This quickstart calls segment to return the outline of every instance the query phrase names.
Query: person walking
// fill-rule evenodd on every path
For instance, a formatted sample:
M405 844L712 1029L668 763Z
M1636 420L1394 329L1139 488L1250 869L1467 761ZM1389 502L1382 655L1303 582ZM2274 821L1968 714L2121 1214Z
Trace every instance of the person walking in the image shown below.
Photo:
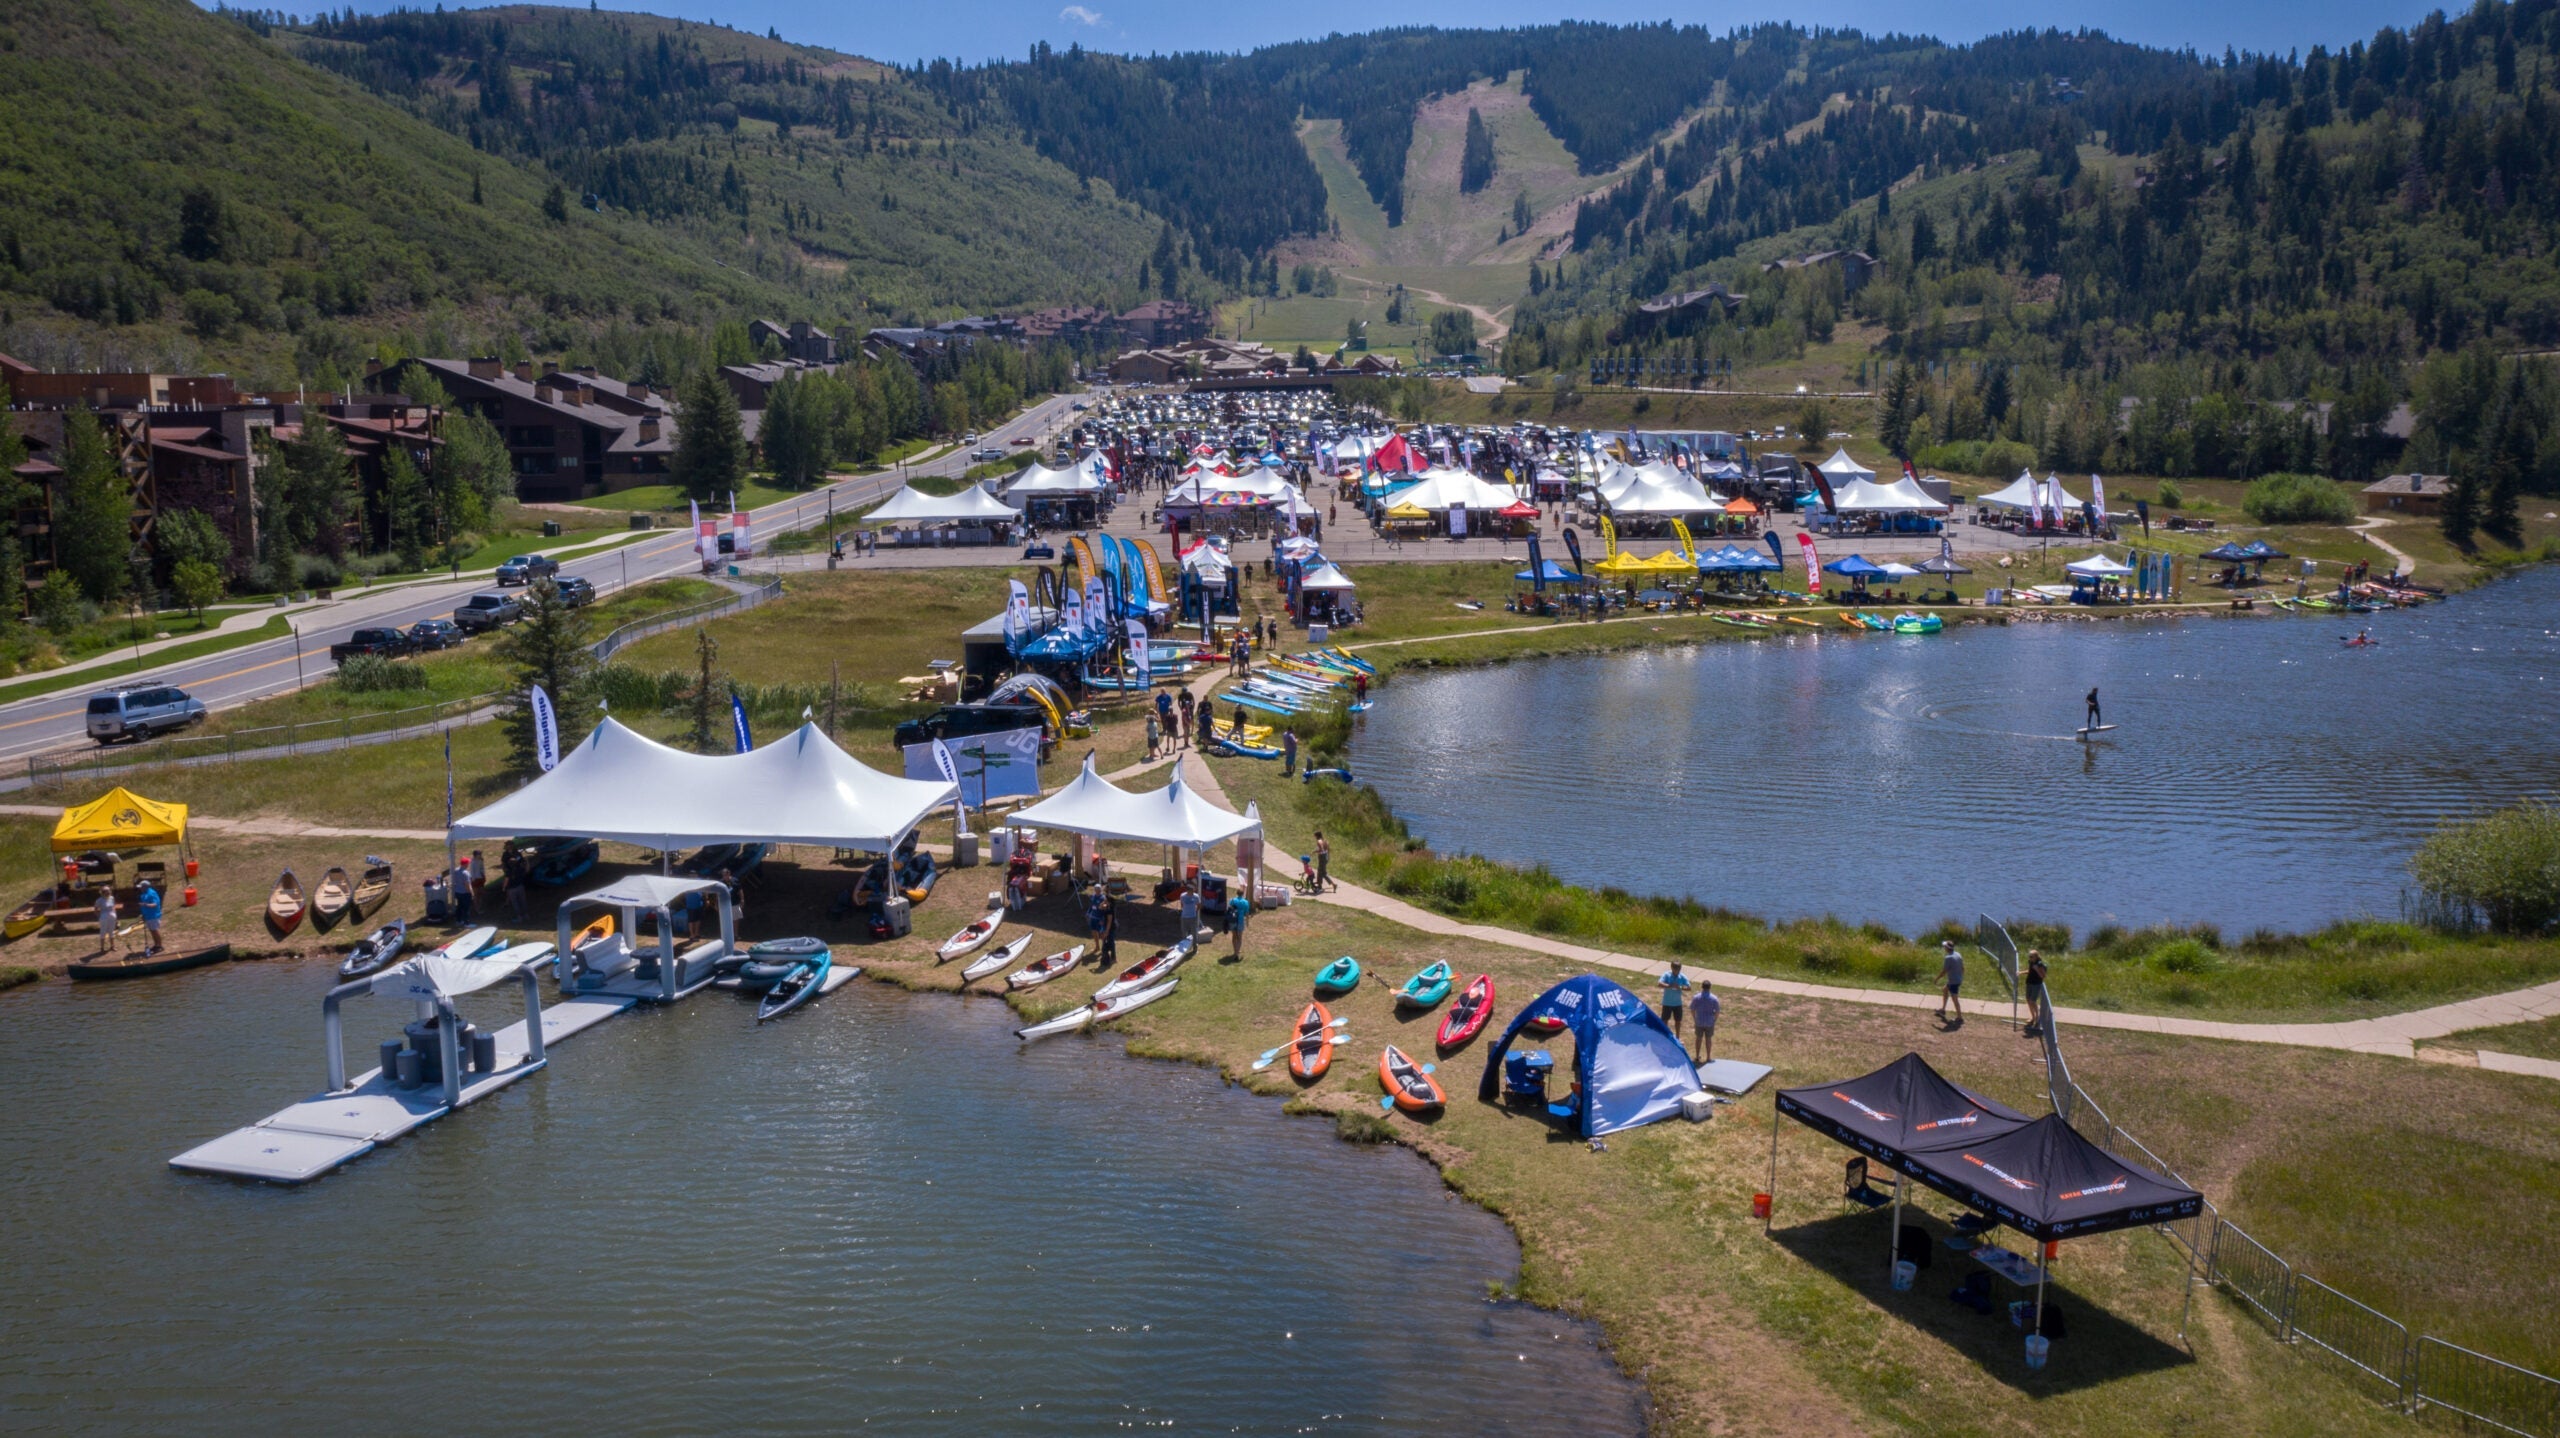
M1960 992L1964 976L1965 961L1954 939L1942 940L1942 963L1940 976L1942 996L1936 1015L1943 1021L1947 1019L1949 1003L1954 1005L1954 1023L1959 1026L1963 1021Z
M1298 741L1293 728L1284 729L1282 737L1283 769L1284 778L1294 777L1297 761Z
M1692 1004L1692 1028L1697 1047L1695 1062L1702 1064L1712 1062L1716 1029L1720 1014L1720 999L1713 993L1710 980L1701 979L1698 983L1698 994Z
M2029 1021L2021 1036L2039 1037L2050 1020L2048 1006L2049 1002L2046 985L2047 965L2040 951L2030 949L2025 977L2025 995L2029 1009Z
M1179 743L1187 747L1194 714L1195 697L1187 687L1179 692Z
M163 947L161 938L162 898L156 887L147 878L139 881L137 898L137 910L145 931L146 938L145 957L159 953Z
M1688 993L1693 985L1678 961L1673 961L1659 979L1662 992L1660 1011L1662 1019L1676 1041L1680 1038L1682 1015Z
M1323 892L1334 887L1329 878L1329 865L1330 845L1322 830L1314 831L1315 892Z

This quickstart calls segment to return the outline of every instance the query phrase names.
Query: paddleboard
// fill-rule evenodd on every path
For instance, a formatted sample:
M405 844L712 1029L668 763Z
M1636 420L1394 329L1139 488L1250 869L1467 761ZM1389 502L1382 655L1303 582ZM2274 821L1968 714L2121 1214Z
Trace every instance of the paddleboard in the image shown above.
M2075 732L2078 738L2086 739L2095 734L2110 732L2119 726L2112 724L2090 727L2082 727Z

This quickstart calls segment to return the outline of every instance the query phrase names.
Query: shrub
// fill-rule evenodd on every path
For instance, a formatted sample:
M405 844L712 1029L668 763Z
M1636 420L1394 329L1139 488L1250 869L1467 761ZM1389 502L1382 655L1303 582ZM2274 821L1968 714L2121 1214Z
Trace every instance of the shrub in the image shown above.
M324 555L299 555L294 558L292 567L295 587L307 589L333 588L343 581L343 570L338 562Z
M81 624L85 605L76 582L67 571L57 568L48 573L33 597L32 608L39 622L55 636L67 636Z
M1930 445L1919 448L1914 455L1915 464L1926 469L1947 470L1970 475L2004 479L2012 477L2036 463L2036 454L2030 447L2016 441L1998 440L1967 440Z
M2196 938L2181 938L2154 949L2149 956L2150 965L2165 973L2188 975L2210 973L2219 967L2219 959L2214 950Z
M1908 955L1897 955L1885 959L1879 967L1879 976L1890 984L1905 985L1919 981L1927 971L1918 958Z
M336 682L341 691L353 694L426 690L431 687L431 677L424 668L378 655L360 655L348 659L339 666Z
M2493 930L2514 934L2539 933L2560 918L2560 808L2530 799L2515 806L2440 827L2409 861L2412 875L2422 890L2446 906L2476 911Z
M2173 482L2164 480L2160 483L2154 502L2161 508L2174 511L2183 508L2183 494Z
M2007 921L2005 927L2019 950L2022 962L2026 950L2039 949L2050 956L2058 956L2071 948L2071 932L2068 926L2021 919Z
M2250 483L2241 505L2251 518L2262 524L2293 523L2345 524L2355 518L2355 503L2346 488L2321 475L2275 472Z

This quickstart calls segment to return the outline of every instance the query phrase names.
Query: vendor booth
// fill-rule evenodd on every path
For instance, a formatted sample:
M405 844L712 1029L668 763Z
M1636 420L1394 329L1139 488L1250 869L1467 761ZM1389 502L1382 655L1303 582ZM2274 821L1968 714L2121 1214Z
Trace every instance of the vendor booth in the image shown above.
M2137 573L2133 567L2101 553L2065 565L2066 573L2072 585L2071 603L2094 604L2121 600L2124 596L2124 582Z
M1098 459L1088 458L1066 468L1051 468L1035 463L1022 471L1004 490L1002 503L1021 512L1023 519L1048 528L1082 528L1098 522L1109 487L1096 471L1101 467Z
M1703 1091L1696 1069L1680 1042L1647 1003L1624 987L1591 974L1560 982L1523 1008L1487 1054L1478 1098L1491 1103L1503 1092L1507 1055L1516 1037L1532 1022L1559 1020L1574 1039L1574 1082L1566 1102L1549 1108L1551 1115L1574 1125L1581 1136L1594 1138L1679 1115L1683 1097Z
M1020 518L1011 507L972 484L949 496L928 495L910 485L860 518L860 523L887 526L883 537L892 545L912 546L985 545L1008 541Z
M1056 829L1079 837L1073 868L1082 881L1108 877L1095 846L1104 841L1151 843L1167 849L1166 885L1159 885L1160 896L1187 889L1199 911L1215 907L1202 901L1204 854L1222 842L1236 841L1239 876L1249 894L1259 893L1261 877L1261 819L1255 807L1240 815L1205 800L1188 788L1178 764L1169 784L1146 794L1127 790L1101 777L1090 754L1074 780L1050 796L1016 811L1007 823L1017 828Z

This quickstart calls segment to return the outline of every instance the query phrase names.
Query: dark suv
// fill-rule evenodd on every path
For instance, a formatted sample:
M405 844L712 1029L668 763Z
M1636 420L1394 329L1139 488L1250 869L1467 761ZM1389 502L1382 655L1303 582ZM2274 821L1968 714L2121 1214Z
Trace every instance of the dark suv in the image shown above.
M522 616L519 601L507 595L495 593L483 593L472 596L453 612L452 621L465 635L482 633L513 622Z
M361 628L352 632L348 640L332 644L328 650L332 663L342 663L351 658L362 656L397 658L409 653L415 648L409 636L399 628Z
M581 607L593 603L596 597L596 592L591 581L579 576L563 576L555 579L554 584L560 602L569 607Z
M494 581L501 586L526 584L556 574L559 568L557 560L537 554L515 556L502 562L495 568Z
M464 642L464 637L453 621L442 619L428 619L420 621L411 627L407 636L413 648L419 651L433 651L451 648Z

